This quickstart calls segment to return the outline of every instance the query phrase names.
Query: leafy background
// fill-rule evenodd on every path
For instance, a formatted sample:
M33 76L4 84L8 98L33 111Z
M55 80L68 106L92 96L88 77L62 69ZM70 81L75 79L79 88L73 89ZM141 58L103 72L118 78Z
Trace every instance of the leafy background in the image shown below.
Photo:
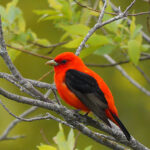
M10 4L8 5L9 0L1 0L0 5L8 9L4 10L0 7L0 10L2 14L5 38L7 43L17 47L23 48L46 56L49 49L39 49L27 41L35 41L44 45L47 45L59 42L65 40L70 40L70 42L61 47L59 47L51 54L49 56L53 57L62 52L67 51L72 51L74 52L85 35L94 22L93 18L87 27L85 23L88 19L88 15L97 16L98 14L85 9L80 13L81 8L78 6L73 6L73 12L69 8L66 1L62 4L67 8L61 9L61 5L54 5L52 0L47 1L39 0L33 1L27 0L18 2L15 0ZM139 16L135 18L131 17L132 20L131 27L127 27L126 22L118 21L104 27L107 32L106 36L100 31L94 34L88 42L88 47L85 52L84 49L79 57L82 57L85 63L96 63L100 64L109 63L101 56L104 54L110 54L118 61L123 60L129 57L132 62L123 66L134 79L148 89L150 89L150 85L146 82L139 72L135 68L132 63L137 64L150 76L149 67L150 69L150 61L138 62L138 60L141 51L149 52L149 45L141 38L140 30L142 29L149 34L146 23L146 16ZM150 147L149 141L150 137L149 133L150 119L150 104L149 97L144 94L131 84L113 67L105 68L99 68L93 67L92 69L102 76L102 77L109 86L115 98L115 102L119 112L119 116L133 136L145 145ZM37 149L37 145L45 142L40 132L42 128L51 145L56 145L53 139L59 129L59 124L52 120L46 120L42 121L38 121L30 123L24 122L17 125L10 135L16 135L21 134L27 137L13 141L4 141L0 142L0 148L7 150L13 149L18 150L24 150L28 149L33 150ZM10 48L8 48L11 57L14 63L24 77L37 80L45 73L53 69L43 64L47 61L46 60L18 52ZM108 148L102 146L80 134L77 144L78 149L83 149L91 144L94 150L101 149L107 150ZM0 96L3 101L9 108L12 112L18 115L30 106L20 104L6 100L6 99ZM12 117L0 107L0 134L14 118ZM150 5L142 0L138 0L133 8L134 12L149 11ZM23 94L16 88L7 82L0 79L0 86L12 92ZM132 1L114 0L114 3L124 9ZM9 72L1 58L0 59L0 72ZM42 81L53 83L53 75L52 73ZM34 115L40 113L45 112L42 108L32 114ZM65 134L67 135L70 129L67 127L63 126ZM111 17L110 15L105 15L104 19L107 19ZM58 13L63 13L65 17L64 18ZM107 11L112 11L108 6ZM51 8L50 10L49 4L51 4ZM3 15L7 13L7 17ZM72 13L77 11L79 13Z

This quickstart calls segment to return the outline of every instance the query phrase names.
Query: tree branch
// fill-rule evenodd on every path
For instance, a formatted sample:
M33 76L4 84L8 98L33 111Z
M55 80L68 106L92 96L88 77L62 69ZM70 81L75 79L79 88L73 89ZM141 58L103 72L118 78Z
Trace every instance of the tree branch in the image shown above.
M35 95L35 97L39 97L41 99L45 101L49 101L49 100L44 98L43 94L33 87L33 85L28 81L23 78L20 73L17 69L13 64L7 52L5 42L3 36L2 26L1 17L0 19L0 56L2 57L6 64L9 69L15 78L16 78L20 85L21 85L25 88L27 89Z
M49 60L54 59L52 58L51 57L42 55L29 51L22 48L15 47L11 45L7 44L6 46L10 48L14 49L18 51L20 51L27 54L38 57Z
M117 141L130 147L136 150L148 150L148 148L147 148L132 137L130 141L131 142L127 141L123 133L115 126L114 125L112 129L108 127L102 123L100 123L87 116L81 115L72 111L61 105L59 105L55 103L49 103L42 101L29 98L13 94L4 90L1 87L0 89L0 94L11 100L17 101L18 102L36 106L50 110L51 110L61 115L67 122L86 135L88 134L89 136L89 132L88 131L84 132L86 129L87 128L82 128L83 126L79 123L82 123L86 125L89 125L105 132L113 136L117 139ZM95 140L96 140L95 137L97 135L90 135L92 136L91 138ZM99 141L100 143L100 139L96 141L98 142ZM92 132L93 133L91 130L90 133Z
M129 60L124 60L126 61L115 62L117 63L105 64L86 64L87 66L94 67L113 67L117 65L120 65L132 62ZM145 57L141 57L139 60L139 61L150 60L150 56L143 56Z
M85 44L90 37L92 36L95 31L105 25L120 19L122 19L128 16L128 12L131 7L132 7L136 0L133 0L133 1L126 9L123 13L121 13L118 15L106 21L101 23L97 22L90 30L81 43L76 51L75 55L76 54L78 56L85 45ZM105 12L101 12L102 14Z
M141 91L147 95L150 96L150 91L147 90L143 87L137 82L127 74L127 72L119 65L117 65L115 66L117 70L119 70L124 77L125 77L135 86ZM104 55L104 56L109 62L113 64L116 63L115 60L114 60L108 55Z

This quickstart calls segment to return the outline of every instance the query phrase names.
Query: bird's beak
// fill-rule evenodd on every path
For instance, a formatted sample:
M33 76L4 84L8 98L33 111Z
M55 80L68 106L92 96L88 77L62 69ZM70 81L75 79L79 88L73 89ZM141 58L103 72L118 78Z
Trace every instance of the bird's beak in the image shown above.
M58 64L55 60L51 60L49 61L48 61L45 63L46 65L57 66Z

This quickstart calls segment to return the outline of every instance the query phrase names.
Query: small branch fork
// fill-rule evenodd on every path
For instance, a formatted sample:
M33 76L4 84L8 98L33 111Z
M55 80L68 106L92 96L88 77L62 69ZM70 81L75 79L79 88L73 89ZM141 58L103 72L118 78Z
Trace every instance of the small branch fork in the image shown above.
M9 56L7 52L5 42L3 38L2 24L0 19L0 55L9 69L12 75L4 73L0 73L0 78L3 78L15 85L34 98L34 99L14 94L7 91L0 87L0 94L9 100L16 101L16 102L30 105L34 106L22 113L19 117L15 115L0 101L0 103L5 110L11 115L16 118L8 127L0 137L0 140L16 139L24 136L19 136L9 137L8 135L15 125L22 121L31 121L45 119L52 119L68 126L76 129L85 135L97 142L107 146L112 149L118 150L122 150L127 149L126 146L131 148L135 150L148 150L148 148L140 143L132 137L130 142L126 140L125 136L117 126L113 125L113 128L110 128L103 124L87 116L82 115L78 113L68 109L62 105L50 100L48 97L51 92L49 91L56 89L54 85L45 83L38 81L23 78L20 73L11 61ZM86 42L95 31L105 25L114 21L124 18L128 16L128 10L132 7L135 2L135 0L128 6L124 12L104 22L102 22L103 17L107 4L106 0L104 2L104 6L100 15L98 21L95 25L89 32L83 41L80 45L76 52L76 55L79 55ZM33 118L26 119L25 117L29 114L36 110L39 106L40 107L54 112L60 115L65 121L52 115L49 113L41 117L37 116ZM109 134L109 136L104 135L93 131L86 126L90 126ZM46 94L44 95L35 88L33 87L47 88L48 90Z
M74 0L75 2L76 3L80 6L82 7L90 10L93 11L100 13L102 12L102 11L94 9L82 4L76 0ZM150 14L150 11L146 11L148 12L141 12L133 14L128 14L128 16L133 16L146 15ZM118 10L116 13L112 13L104 11L105 14L118 15Z
M137 0L133 0L131 4L128 6L124 12L118 13L120 14L104 22L101 22L102 18L104 14L105 9L107 4L106 0L105 1L104 6L100 14L98 22L93 26L85 37L83 41L82 41L80 45L76 51L76 53L75 53L78 57L80 53L80 52L84 47L86 42L93 34L97 30L103 26L110 23L120 19L122 19L128 16L128 12L131 7L133 6L136 1Z

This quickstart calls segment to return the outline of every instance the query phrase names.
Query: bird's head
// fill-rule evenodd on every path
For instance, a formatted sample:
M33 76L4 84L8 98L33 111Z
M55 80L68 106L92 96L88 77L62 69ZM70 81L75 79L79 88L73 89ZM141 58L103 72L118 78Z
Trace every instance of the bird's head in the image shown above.
M84 65L81 59L73 53L71 52L65 52L63 53L62 53L57 56L56 56L54 60L49 60L51 61L46 62L46 64L54 66L55 70L69 69L73 69L82 66L80 65Z

